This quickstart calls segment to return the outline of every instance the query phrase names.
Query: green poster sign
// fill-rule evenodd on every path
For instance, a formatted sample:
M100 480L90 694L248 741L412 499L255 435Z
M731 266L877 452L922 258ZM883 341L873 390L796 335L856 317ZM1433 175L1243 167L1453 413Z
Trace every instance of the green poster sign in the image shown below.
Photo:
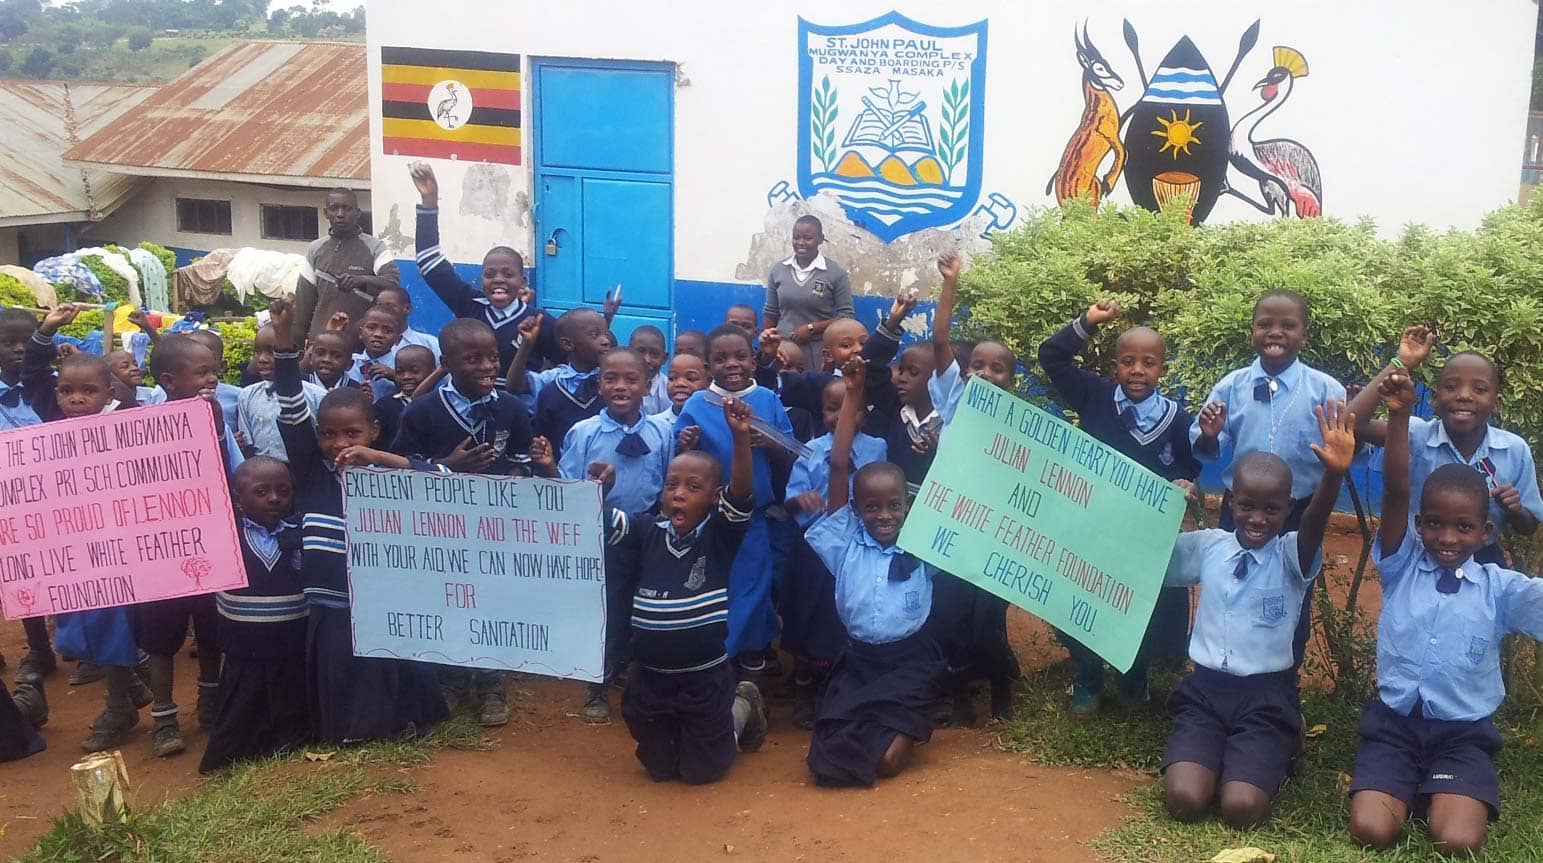
M1122 672L1130 669L1145 633L1185 511L1184 492L1089 434L976 377L971 380L897 541L903 549L1024 609L1077 638Z

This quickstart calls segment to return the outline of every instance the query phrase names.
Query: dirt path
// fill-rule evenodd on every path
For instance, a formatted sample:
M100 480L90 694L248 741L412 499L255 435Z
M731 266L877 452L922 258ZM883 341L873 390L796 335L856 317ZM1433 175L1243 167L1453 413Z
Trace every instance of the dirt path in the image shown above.
M772 700L774 730L762 752L742 758L722 783L700 788L651 783L633 758L631 741L622 723L596 728L567 715L576 708L579 687L562 681L536 681L518 701L520 710L509 727L493 735L498 747L492 752L438 752L429 764L407 772L421 790L413 795L365 797L326 817L324 826L352 826L396 860L464 859L470 861L560 860L605 861L699 860L717 856L776 861L1019 860L1083 861L1096 859L1085 843L1121 821L1130 812L1118 797L1146 778L1140 775L1041 767L997 747L990 729L939 732L918 754L914 770L873 790L826 790L811 786L804 760L808 736L790 728L787 701ZM67 769L82 755L79 743L102 704L102 684L66 687L67 666L47 681L53 716L44 733L50 749L25 760L0 765L0 860L23 853L74 800ZM185 793L202 781L195 772L205 739L190 716L196 662L179 658L177 691L188 708L184 728L189 750L174 759L150 758L147 715L123 751L142 806ZM1011 637L1027 669L1065 657L1042 623L1015 609L1010 620ZM0 647L10 664L2 673L8 681L26 648L20 624L2 622ZM1341 526L1329 539L1326 560L1355 555L1360 545ZM1374 583L1363 604L1376 608Z

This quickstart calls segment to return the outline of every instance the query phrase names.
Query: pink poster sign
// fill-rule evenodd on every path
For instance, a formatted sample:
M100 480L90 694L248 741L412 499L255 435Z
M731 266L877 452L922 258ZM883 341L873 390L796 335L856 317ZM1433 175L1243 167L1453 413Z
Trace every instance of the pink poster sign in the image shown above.
M81 611L244 587L247 583L234 521L222 447L208 402L187 400L32 426L0 433L0 604L7 619Z

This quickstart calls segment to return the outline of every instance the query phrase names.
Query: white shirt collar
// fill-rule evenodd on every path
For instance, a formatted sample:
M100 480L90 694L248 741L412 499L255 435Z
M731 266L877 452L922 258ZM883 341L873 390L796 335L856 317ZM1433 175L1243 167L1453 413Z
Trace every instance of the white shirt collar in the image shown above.
M826 259L824 258L822 253L818 253L806 268L799 266L795 256L791 256L783 262L790 267L797 273L804 276L816 270L827 269Z

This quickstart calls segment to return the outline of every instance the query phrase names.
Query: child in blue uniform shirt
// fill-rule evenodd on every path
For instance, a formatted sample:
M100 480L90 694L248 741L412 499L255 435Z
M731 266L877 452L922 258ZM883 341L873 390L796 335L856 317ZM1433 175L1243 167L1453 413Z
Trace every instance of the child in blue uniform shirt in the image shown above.
M835 605L835 584L833 575L809 545L802 533L825 514L831 455L837 425L845 398L846 385L843 378L831 377L823 391L823 424L832 430L808 441L809 454L799 458L793 465L786 489L786 507L791 513L800 532L793 542L788 570L781 587L782 647L795 657L793 720L800 728L812 728L817 711L819 694L831 665L846 647L848 636ZM849 462L854 471L887 459L884 440L859 432L853 438Z
M645 324L634 329L629 338L627 347L636 352L645 362L648 375L649 385L643 401L643 411L648 414L656 414L669 408L671 403L668 394L668 376L665 366L668 359L663 332L657 327Z
M673 426L685 404L695 393L707 388L711 382L705 362L702 357L689 353L679 353L669 361L667 372L667 388L668 406L654 415L666 420Z
M379 431L367 393L347 388L327 393L313 421L300 386L299 357L292 344L294 306L288 298L279 298L269 308L275 333L275 384L281 403L280 422L294 480L294 504L302 536L301 579L308 606L306 652L308 706L314 736L324 741L348 743L417 733L449 715L435 672L417 662L354 656L353 650L342 491L342 470L349 465L433 470L424 462L374 449Z
M440 361L440 345L437 336L414 329L411 324L411 318L413 307L410 294L406 289L396 285L391 285L383 288L375 295L375 305L393 308L405 323L396 346L396 350L409 346L421 346L431 351L435 365Z
M517 399L495 389L498 356L493 333L485 323L471 319L457 319L447 323L440 333L444 363L450 382L411 402L403 409L392 451L413 458L445 464L456 471L505 475L528 475L529 453L532 436L528 415Z
M1296 530L1309 499L1323 474L1319 462L1309 455L1315 432L1314 409L1347 396L1342 384L1300 360L1298 354L1309 338L1310 312L1306 298L1293 291L1270 288L1255 303L1251 325L1252 342L1258 357L1250 366L1228 373L1213 387L1189 432L1193 455L1204 464L1225 458L1230 450L1233 464L1242 456L1254 451L1278 455L1292 471L1292 504L1281 530ZM1305 597L1293 642L1294 668L1301 665L1311 627L1311 597ZM1218 526L1224 530L1233 527L1225 494ZM1234 466L1224 471L1223 482L1230 493Z
M637 661L623 696L622 714L637 745L636 756L655 781L681 780L693 784L715 782L729 769L738 751L758 751L766 736L766 706L755 683L738 682L726 647L733 563L751 519L752 497L751 411L746 403L727 397L720 412L732 441L730 480L725 489L719 463L704 452L683 452L671 461L656 511L631 513L612 508L607 533L607 576L623 571L636 586L636 597L628 604Z
M542 438L533 446L532 463L540 474L573 480L593 478L604 471L612 480L606 499L609 506L627 513L644 513L656 505L673 452L673 421L644 414L640 406L649 382L645 360L634 351L625 348L608 352L601 361L599 395L606 406L602 413L576 423L563 445L560 462L554 466L551 445ZM615 674L626 642L632 585L608 571L606 674ZM611 719L605 682L587 686L582 715L587 722L602 723Z
M22 381L22 362L25 349L37 328L38 321L30 312L17 308L0 309L0 432L40 423L41 419L31 406L31 398ZM18 665L18 679L31 673L41 677L54 673L58 662L52 649L44 617L23 619L29 650Z
M1209 529L1179 535L1164 579L1167 585L1202 586L1189 651L1196 669L1181 681L1167 700L1173 724L1162 761L1165 805L1172 816L1182 821L1199 820L1218 802L1222 821L1239 830L1264 822L1300 743L1301 713L1295 681L1292 639L1298 613L1320 570L1322 539L1344 476L1355 453L1354 419L1339 401L1317 410L1321 443L1309 446L1321 465L1321 479L1295 532L1283 532L1282 526L1292 507L1292 473L1281 457L1254 451L1236 461L1231 505L1235 530Z
M379 399L397 390L394 378L395 356L405 322L393 306L376 304L366 309L360 316L358 334L361 350L352 354L352 364L344 374L351 385L369 387L373 399Z
M1536 532L1543 509L1531 447L1519 436L1489 424L1499 406L1499 372L1488 359L1473 351L1453 353L1439 372L1430 396L1436 420L1409 418L1411 499L1419 499L1425 479L1437 468L1446 464L1461 464L1483 474L1491 495L1490 520L1494 527L1474 556L1479 563L1506 564L1498 539L1503 526L1527 535ZM1383 444L1386 424L1371 420L1381 381L1391 374L1409 375L1429 356L1435 337L1424 325L1405 329L1395 358L1351 403L1360 420L1357 437L1366 443Z
M1364 845L1383 850L1399 842L1404 822L1413 814L1427 819L1436 850L1447 855L1477 854L1485 841L1488 822L1499 817L1498 778L1493 758L1503 742L1491 719L1505 696L1500 657L1502 639L1512 631L1543 639L1543 581L1475 558L1491 532L1491 493L1483 474L1460 462L1437 466L1424 481L1418 512L1410 525L1412 449L1410 412L1416 396L1407 374L1397 370L1379 381L1379 391L1390 411L1385 431L1384 496L1379 536L1373 551L1383 586L1377 646L1377 696L1364 707L1359 726L1360 741L1351 786L1351 836Z
M274 351L275 336L271 325L260 327L254 337L252 358L247 368L261 379L242 388L238 400L236 433L245 455L263 455L287 461L277 422L279 410L277 397L273 387ZM313 411L327 392L324 388L307 381L302 384L307 399Z
M755 503L750 526L736 558L729 586L729 612L728 649L743 673L758 673L765 668L764 652L778 633L778 622L772 606L773 565L766 509L776 502L772 479L772 458L791 460L786 452L772 443L756 443L762 435L752 432ZM708 389L690 397L675 423L678 450L700 449L718 461L720 468L731 463L734 438L720 408L708 402L708 394L745 401L756 415L790 437L794 433L785 408L771 390L758 386L752 378L755 362L750 336L737 326L725 323L712 331L707 338L707 363L713 382Z
M933 617L929 624L949 661L952 708L949 724L959 726L973 724L975 716L969 684L982 677L990 681L992 713L999 718L1009 718L1012 710L1011 684L1021 673L1006 633L1007 601L943 571L935 581ZM967 365L961 367L949 338L954 298L962 263L956 251L948 250L939 255L938 266L943 281L934 315L932 339L934 373L926 387L943 426L937 434L941 437L953 419L969 379L975 375L1010 393L1016 391L1018 360L1008 345L987 339L970 346Z
M929 713L939 697L946 663L940 648L924 628L931 610L933 569L894 545L910 508L904 474L896 465L876 461L852 475L850 454L864 407L865 364L855 359L844 368L845 396L831 451L826 515L809 528L805 538L834 576L836 607L851 638L848 647L832 667L816 718L807 761L816 782L822 785L871 785L877 778L897 775L904 767L914 744L929 741L933 725Z
M423 278L456 318L467 318L484 321L495 332L500 372L509 366L521 342L520 324L529 317L546 318L536 349L535 366L558 365L564 361L564 352L557 343L556 332L549 315L534 305L534 297L526 283L523 259L517 251L506 246L494 246L484 255L480 287L474 288L463 280L440 248L438 218L438 184L432 168L426 162L416 161L409 166L410 175L421 197L416 216L416 261Z
M1188 435L1191 418L1177 403L1157 391L1166 369L1166 345L1161 335L1147 327L1131 327L1120 334L1115 344L1114 379L1107 379L1078 365L1076 359L1098 327L1120 316L1117 304L1106 300L1091 305L1087 311L1041 344L1038 361L1068 408L1077 413L1081 428L1164 479L1194 481L1201 468L1191 455ZM1182 657L1187 640L1190 602L1186 588L1166 588L1160 593L1135 664L1119 679L1119 699L1126 708L1142 705L1148 701L1148 664L1156 656ZM1064 632L1060 634L1077 667L1070 708L1073 715L1086 717L1096 712L1104 678L1104 661L1095 653Z
M238 536L248 581L247 587L218 593L215 598L220 617L219 640L224 661L220 673L219 701L199 770L204 774L238 760L261 757L291 750L307 741L310 729L306 692L305 646L308 612L300 575L300 535L298 526L285 520L292 510L292 478L284 463L271 457L255 456L236 469L233 484L239 521Z
M528 371L526 364L531 348L526 347L546 325L533 319L521 325L523 346L509 367L507 390L530 405L535 433L558 445L565 440L568 432L578 421L598 414L604 407L598 393L598 362L612 346L605 318L593 309L579 308L562 313L555 325L559 344L566 353L567 361L541 372Z

